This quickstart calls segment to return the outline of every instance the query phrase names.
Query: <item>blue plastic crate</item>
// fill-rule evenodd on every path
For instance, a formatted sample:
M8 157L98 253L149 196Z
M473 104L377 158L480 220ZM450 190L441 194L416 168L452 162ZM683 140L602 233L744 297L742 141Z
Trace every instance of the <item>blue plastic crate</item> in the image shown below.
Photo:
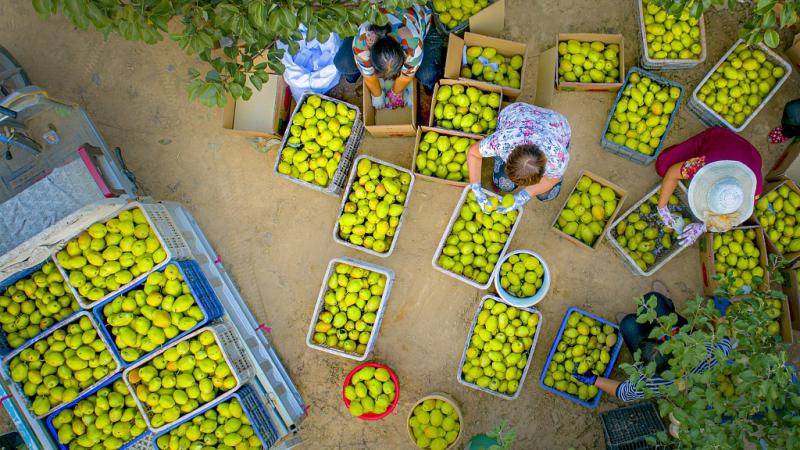
M111 328L107 323L103 312L104 306L118 297L139 288L145 283L146 279L141 280L135 284L128 287L111 297L96 305L92 312L101 327L102 332L107 336L111 344L111 350L122 363L124 368L133 366L150 355L169 345L210 322L222 317L224 310L220 302L197 262L193 260L186 260L182 261L173 261L158 271L163 272L170 264L174 264L178 268L197 304L203 313L205 318L197 323L195 327L180 333L173 338L168 340L161 346L131 362L127 362L122 359L120 350L115 343L115 337L111 332Z
M271 422L265 409L265 405L260 400L254 387L249 384L245 384L240 388L229 398L224 403L228 402L234 399L238 399L244 413L250 421L255 434L261 442L263 448L271 448L277 440L278 434L275 427ZM153 436L153 447L157 450L166 450L158 447L157 440L162 436L166 435L183 424L189 422L196 417L203 414L211 408L215 408L219 405L204 406L206 407L201 407L191 414L177 421L168 428L158 433Z
M622 346L622 338L617 325L611 322L585 310L575 307L570 307L566 312L546 360L540 378L539 383L542 388L591 409L595 409L598 405L603 392L599 390L595 398L590 402L584 401L567 393L545 385L544 380L551 362L564 331L567 326L569 317L573 312L577 312L581 314L592 318L604 324L609 325L617 331L617 341L611 353L609 362L603 374L604 377L609 377L612 372Z
M69 403L60 407L47 416L46 421L46 425L48 430L53 437L54 441L61 450L68 450L68 446L59 443L57 430L53 424L53 419L61 412L67 409L71 409L81 401L93 395L102 388L112 385L116 381L121 379L122 375L123 374L119 373L80 396ZM121 447L119 450L126 449L152 433L146 429L143 433L138 436ZM135 394L129 391L130 395L134 395ZM137 407L137 412L141 413Z
M601 136L600 144L603 149L609 152L642 165L648 165L656 159L663 148L664 144L677 116L684 97L685 88L678 83L637 67L631 67L627 73L622 86L619 90L604 126ZM615 110L623 94L624 89L628 85L630 77L634 72L641 76L650 78L655 82L663 86L676 87L680 90L680 95L676 102L675 108L671 115L665 131L661 138L660 142L653 154L649 156L629 148L606 139L606 135Z
M34 266L28 269L23 270L0 282L0 294L4 293L6 289L20 280L26 278L35 272L41 269L43 265L53 259L49 258ZM6 332L0 328L0 358L4 357L13 351L14 349L9 346ZM36 336L27 340L26 343L37 338L41 335L61 326L66 321L70 320L79 310L68 316L60 321L56 322L52 325L44 330L40 331ZM67 293L71 295L71 293L68 289Z

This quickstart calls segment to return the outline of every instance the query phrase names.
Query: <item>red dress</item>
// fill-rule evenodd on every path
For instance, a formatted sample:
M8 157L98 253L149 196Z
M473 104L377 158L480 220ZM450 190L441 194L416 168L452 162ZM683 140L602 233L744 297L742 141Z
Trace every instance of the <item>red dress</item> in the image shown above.
M741 162L751 169L755 175L756 181L756 200L761 195L763 186L762 161L759 151L745 139L727 128L716 127L709 128L680 144L671 147L663 151L656 160L656 171L662 178L669 168L675 164L681 163L681 176L691 180L700 168L713 162L724 160Z

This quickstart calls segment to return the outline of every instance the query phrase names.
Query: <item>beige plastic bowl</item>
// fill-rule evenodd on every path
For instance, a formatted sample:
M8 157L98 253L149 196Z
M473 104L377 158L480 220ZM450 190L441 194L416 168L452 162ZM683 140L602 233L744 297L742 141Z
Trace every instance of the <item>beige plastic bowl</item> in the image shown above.
M463 434L463 414L457 402L452 397L445 393L441 392L432 392L418 400L410 409L406 419L407 429L409 437L415 448L418 448L416 444L416 440L408 423L413 414L414 409L424 401L430 399L442 400L448 402L454 408L458 415L459 421L459 431L457 437L445 450L455 449Z

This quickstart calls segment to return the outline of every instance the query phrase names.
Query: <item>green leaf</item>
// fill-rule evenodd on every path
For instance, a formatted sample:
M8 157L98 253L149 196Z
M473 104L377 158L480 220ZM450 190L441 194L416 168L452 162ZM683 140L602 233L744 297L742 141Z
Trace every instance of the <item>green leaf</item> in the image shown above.
M199 74L200 74L198 70L192 67L191 66L188 70L188 75L190 79L193 79L199 76Z
M764 42L768 47L772 48L776 48L780 42L780 38L777 32L773 29L765 30L764 37Z
M228 89L231 95L235 98L241 98L242 95L244 91L243 87L238 84L234 83L228 85Z
M32 4L34 9L37 14L44 18L49 17L50 13L52 6L53 6L51 0L32 0Z
M250 76L249 79L250 83L254 86L256 90L260 91L262 87L263 82L262 81L259 77L255 76Z

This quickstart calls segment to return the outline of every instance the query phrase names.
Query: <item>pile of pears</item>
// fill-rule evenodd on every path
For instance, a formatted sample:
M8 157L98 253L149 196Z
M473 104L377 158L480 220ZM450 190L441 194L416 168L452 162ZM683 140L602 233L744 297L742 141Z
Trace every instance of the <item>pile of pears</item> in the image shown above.
M622 95L611 113L611 118L605 137L609 141L645 155L652 156L665 136L670 119L676 112L677 102L681 95L681 90L674 86L663 86L649 77L634 72L629 75L628 82L623 86Z
M158 428L175 421L206 403L210 402L223 393L236 388L238 383L225 358L224 351L213 332L206 329L191 339L181 341L167 348L152 359L128 372L128 380L135 391L135 395L145 408L152 428Z
M481 284L488 282L509 237L511 231L518 217L519 211L513 210L504 214L496 211L499 201L492 193L486 192L491 205L488 209L488 213L483 212L471 190L462 205L458 206L459 217L453 224L452 228L446 232L447 236L445 243L436 261L437 265L446 270L462 276Z
M290 136L280 154L279 173L322 187L327 187L335 174L349 138L357 115L356 110L348 107L343 103L336 103L312 94L293 116L288 131Z
M404 209L412 178L409 173L363 158L356 165L356 176L350 189L341 215L338 220L338 233L339 237L355 245L381 253L387 252L391 246Z
M210 448L228 448L240 450L255 450L263 448L251 422L238 399L234 398L220 404L200 415L196 416L190 421L182 424L157 438L155 442L159 450L203 449Z
M476 14L489 5L490 0L433 0L432 5L433 9L438 15L440 21L449 31L455 28L460 24L467 21L472 16Z
M72 450L87 450L101 448L112 450L121 448L126 444L147 431L147 425L132 395L122 379L115 380L110 386L103 387L93 394L77 403L74 407L60 411L52 420L53 425L57 432L57 438L60 444Z
M497 126L497 118L501 102L501 97L499 93L481 91L475 87L457 84L453 85L439 85L436 96L436 104L433 111L435 120L434 125L441 128L459 130L466 133L481 134L489 134L494 132Z
M161 271L154 272L149 275L142 286L117 297L102 308L105 321L124 362L131 363L159 348L182 332L191 330L205 317L176 265L170 263Z
M460 136L441 134L435 131L428 131L420 138L417 155L415 161L415 171L423 175L453 181L463 181L468 179L467 153L470 146L477 142L475 139Z
M651 0L641 0L644 8L643 14L648 57L653 60L699 60L702 54L701 30L699 20L691 16L688 9L683 10L678 17L670 14Z
M461 418L457 409L447 401L437 398L428 398L418 403L413 409L408 422L409 429L418 448L428 450L446 450L457 440L461 429L460 424Z
M12 380L21 385L24 394L30 402L29 408L37 416L43 415L59 405L71 402L82 392L118 369L119 365L98 334L97 328L88 316L81 315L62 327L55 330L45 338L37 341L31 346L24 349L9 362L9 368Z
M619 45L615 44L607 44L598 41L588 42L580 42L576 40L561 41L558 46L559 60L558 74L560 82L603 83L614 83L619 81L621 56Z
M509 255L501 265L499 274L501 287L514 297L521 298L529 298L536 294L543 284L544 268L542 263L536 256L526 253Z
M61 275L52 261L46 261L40 269L8 286L0 295L0 326L5 334L10 348L17 348L38 335L46 329L81 309Z
M582 375L590 373L601 376L610 363L611 354L618 339L618 332L611 326L600 322L576 311L571 313L567 320L567 324L558 342L554 344L556 350L546 370L544 384L588 403L599 393L597 387L584 384L578 381L573 375L573 370Z
M355 418L370 413L377 415L384 414L395 399L397 386L391 378L390 373L386 368L364 367L354 374L351 378L350 383L344 390L345 398L350 402L348 408L350 414Z
M56 262L68 275L68 282L87 303L96 302L111 293L127 287L135 278L152 270L154 266L164 261L167 255L141 208L136 207L120 212L118 216L103 223L95 223L77 237L69 241L64 248L56 254Z
M521 70L524 60L522 55L501 55L494 47L489 47L469 46L466 51L466 65L462 67L460 73L461 77L483 81L505 87L516 89L520 89L521 81ZM485 65L481 58L489 62ZM496 64L497 69L493 68Z
M781 254L800 252L800 212L800 194L788 186L788 181L758 200L755 209L755 214L770 241Z
M572 236L589 246L593 246L595 242L602 234L607 222L611 219L617 209L619 202L619 197L613 189L606 187L584 175L579 180L574 191L568 199L556 222L555 227L568 235Z
M387 280L385 275L345 263L337 263L327 283L328 288L324 296L324 306L315 322L313 340L316 344L359 356L365 354L377 317Z
M611 231L611 235L641 270L646 272L658 261L675 249L680 248L673 244L679 234L672 228L664 227L657 211L659 195L654 193L648 200L641 203L639 207L619 221ZM682 217L687 226L691 221L687 206L682 204L677 196L673 194L669 198L667 207L673 215Z
M775 87L778 81L783 78L786 72L783 66L775 64L767 59L767 54L757 49L752 49L745 44L740 44L716 69L709 79L702 85L697 95L698 99L734 127L739 127L756 111L759 106Z
M733 275L733 280L728 287L728 293L734 296L737 290L746 286L752 290L758 287L754 283L754 277L764 279L765 269L760 263L761 252L757 241L757 234L761 231L754 228L746 229L739 228L722 233L713 233L713 243L715 270L716 274L725 277L729 275Z
M479 313L465 353L464 364L461 369L461 378L468 383L506 395L513 396L519 388L519 384L530 358L530 351L539 321L539 315L491 299L486 299Z

